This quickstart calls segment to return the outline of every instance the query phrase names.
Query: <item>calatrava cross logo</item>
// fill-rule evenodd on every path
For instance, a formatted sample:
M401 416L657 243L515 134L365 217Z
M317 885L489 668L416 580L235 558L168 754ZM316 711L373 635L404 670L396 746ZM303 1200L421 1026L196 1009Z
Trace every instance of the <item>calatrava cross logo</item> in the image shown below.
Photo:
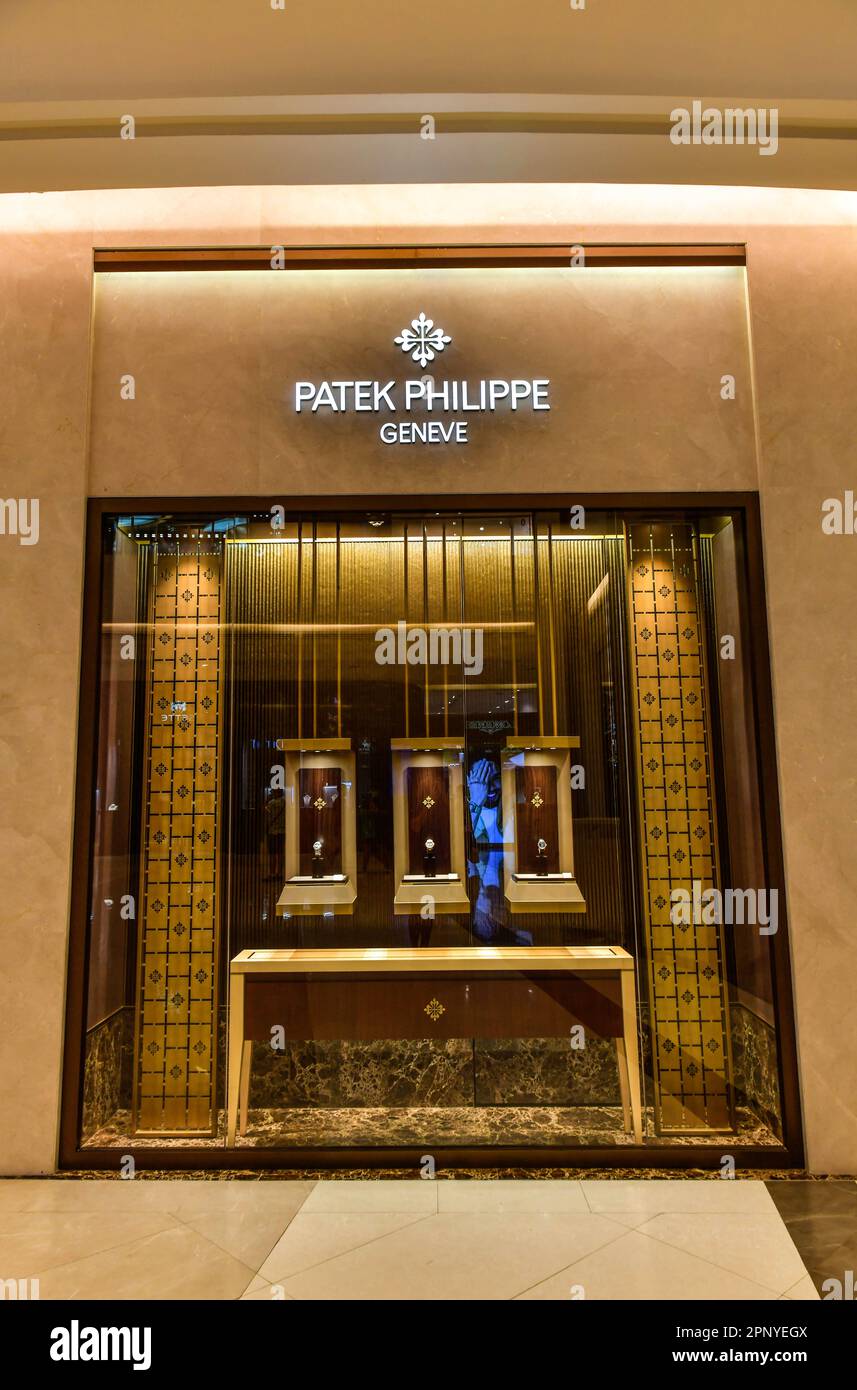
M424 369L452 340L450 336L434 325L434 321L421 312L417 318L394 339L404 353L408 353L417 364Z

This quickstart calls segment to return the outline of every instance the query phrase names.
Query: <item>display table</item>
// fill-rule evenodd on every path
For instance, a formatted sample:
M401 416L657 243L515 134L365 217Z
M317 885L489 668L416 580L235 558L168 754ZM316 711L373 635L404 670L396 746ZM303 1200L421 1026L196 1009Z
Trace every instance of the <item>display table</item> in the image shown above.
M246 950L231 960L228 1041L228 1145L234 1146L240 1113L242 1135L246 1129L253 1041L344 1040L565 1037L576 1024L598 1037L615 1038L625 1129L643 1142L634 963L633 957L620 946L581 947L487 947L391 949Z

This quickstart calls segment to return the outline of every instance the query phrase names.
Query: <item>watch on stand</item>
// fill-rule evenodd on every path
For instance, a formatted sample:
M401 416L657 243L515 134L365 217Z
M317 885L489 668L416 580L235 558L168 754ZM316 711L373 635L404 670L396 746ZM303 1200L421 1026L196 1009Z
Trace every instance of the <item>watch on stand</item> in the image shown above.
M504 834L504 894L511 913L573 913L586 911L586 904L574 872L572 821L572 783L571 750L579 747L580 741L576 736L551 735L514 736L506 740L501 770Z
M433 915L469 912L466 872L464 821L464 748L462 740L443 737L428 737L424 739L392 739L395 911L396 915L421 915L430 898Z
M325 740L277 739L277 748L285 754L285 883L276 907L277 917L284 918L353 913L357 895L356 810L356 760L348 738L333 737Z

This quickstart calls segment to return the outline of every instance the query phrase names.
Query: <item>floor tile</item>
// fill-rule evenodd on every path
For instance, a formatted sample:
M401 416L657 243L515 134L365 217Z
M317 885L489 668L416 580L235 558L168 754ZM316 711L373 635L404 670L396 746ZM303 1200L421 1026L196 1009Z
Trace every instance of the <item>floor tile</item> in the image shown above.
M281 1285L273 1285L265 1283L264 1287L242 1295L240 1301L258 1301L271 1303L295 1301L292 1297L285 1293Z
M788 1220L784 1224L789 1236L799 1251L806 1267L817 1281L830 1276L841 1277L843 1269L857 1269L857 1238L848 1235L847 1230L837 1217L812 1217L799 1220Z
M437 1211L437 1189L439 1185L436 1181L419 1179L409 1180L384 1179L380 1180L352 1180L333 1179L318 1182L302 1207L305 1212L352 1212L367 1211L429 1214Z
M680 1300L708 1301L730 1299L775 1299L771 1290L636 1231L628 1231L611 1243L567 1267L547 1280L535 1284L519 1296L525 1300Z
M851 1301L857 1300L857 1262L854 1258L853 1246L849 1243L833 1250L824 1261L816 1264L805 1258L804 1263L811 1278L822 1299L826 1299L832 1295Z
M641 1233L655 1238L769 1289L778 1296L785 1292L806 1274L805 1266L778 1213L774 1211L766 1214L736 1213L663 1213L653 1218L640 1228Z
M119 1214L19 1212L0 1211L0 1278L30 1276L36 1271L55 1267L176 1226L175 1219L166 1213L123 1213Z
M182 1218L184 1224L252 1269L257 1270L277 1244L293 1217L252 1211L227 1211L220 1213L203 1213Z
M226 1180L217 1182L200 1181L173 1185L178 1191L167 1195L170 1210L182 1219L188 1219L196 1215L211 1215L242 1212L283 1217L284 1223L299 1210L316 1185L312 1181L278 1180L255 1181L241 1180Z
M445 1212L573 1212L588 1213L590 1209L579 1182L562 1180L523 1180L445 1180L437 1183L438 1211Z
M651 1213L644 1211L618 1211L612 1210L597 1213L626 1229L637 1229L648 1221L652 1219Z
M314 1182L305 1180L163 1179L134 1178L101 1180L18 1180L0 1185L0 1210L68 1212L117 1212L162 1211L188 1216L198 1213L245 1210L283 1211L287 1216L297 1210L315 1186Z
M765 1183L751 1180L546 1180L542 1179L354 1180L333 1177L322 1181L292 1180L190 1179L0 1180L0 1278L39 1278L42 1298L239 1299L258 1301L343 1300L569 1299L579 1283L587 1298L753 1298L815 1300L826 1278L845 1280L857 1263L851 1217L857 1207L854 1184L797 1182L776 1184L777 1204Z
M849 1271L857 1271L857 1182L849 1181L805 1181L769 1182L768 1189L772 1200L784 1221L790 1237L796 1246L816 1288L823 1298L828 1291L827 1280L838 1279L844 1289Z
M270 1290L270 1282L257 1273L243 1292L242 1297L247 1297L258 1292Z
M783 1299L791 1301L816 1301L820 1300L820 1294L809 1274L805 1274L792 1288L782 1295Z
M764 1181L750 1180L701 1179L642 1179L638 1180L582 1180L581 1187L591 1209L600 1213L641 1212L653 1216L663 1212L678 1212L771 1213L774 1209Z
M39 1272L41 1299L132 1299L161 1300L184 1299L238 1299L255 1272L189 1228L177 1226L168 1230L59 1267Z
M814 1215L825 1217L839 1214L851 1223L857 1224L857 1180L840 1180L822 1181L796 1179L785 1181L771 1181L766 1184L772 1200L784 1219L797 1218Z
M0 1182L0 1212L8 1211L12 1212L25 1210L32 1204L34 1189L45 1189L52 1184L45 1181L33 1179L16 1179L2 1178Z
M0 1211L90 1212L158 1210L169 1210L164 1194L166 1189L179 1187L185 1184L154 1180L121 1180L23 1179L0 1182Z
M296 1216L259 1269L259 1275L268 1282L278 1282L330 1259L362 1246L420 1220L432 1219L417 1213L375 1213L371 1212L333 1213L304 1212Z
M508 1299L604 1243L625 1238L617 1224L592 1214L559 1213L445 1213L414 1222L404 1229L317 1266L285 1281L285 1291L300 1300L443 1300Z

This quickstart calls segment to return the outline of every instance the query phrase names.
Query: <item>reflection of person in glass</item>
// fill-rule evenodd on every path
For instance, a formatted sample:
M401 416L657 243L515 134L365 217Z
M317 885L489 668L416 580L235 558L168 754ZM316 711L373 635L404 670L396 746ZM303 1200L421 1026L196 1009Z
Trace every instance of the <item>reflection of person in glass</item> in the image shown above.
M468 777L468 796L472 838L472 848L468 860L468 877L478 879L478 891L473 913L472 931L480 941L489 942L499 938L511 944L532 944L532 935L529 931L512 930L505 925L506 913L502 890L502 878L504 854L502 812L501 779L498 762L488 757L481 757L471 765Z
M473 914L473 932L480 940L492 940L497 930L496 918L502 902L502 876L503 842L500 774L498 764L492 759L482 757L472 764L468 776L468 795L472 837L475 855L468 860L468 876L478 878L478 892Z
M468 778L468 791L473 839L481 844L502 845L501 783L498 765L492 759L480 758L471 766Z

